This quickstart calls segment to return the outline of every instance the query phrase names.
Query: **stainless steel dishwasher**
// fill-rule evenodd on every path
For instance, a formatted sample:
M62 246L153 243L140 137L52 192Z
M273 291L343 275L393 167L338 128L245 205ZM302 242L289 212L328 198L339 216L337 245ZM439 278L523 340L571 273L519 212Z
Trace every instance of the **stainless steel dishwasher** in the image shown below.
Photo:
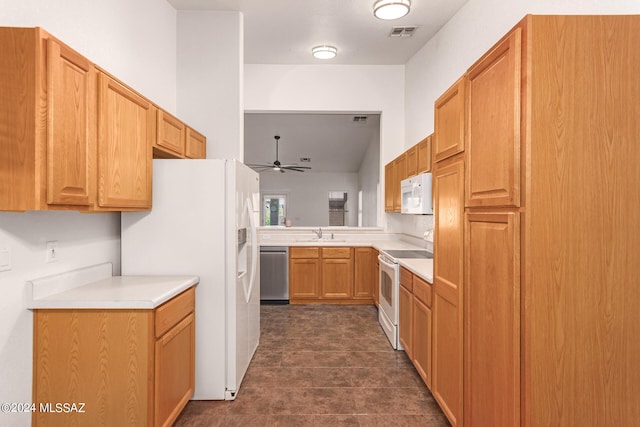
M288 268L288 247L272 246L264 246L260 248L260 270L261 304L289 304Z

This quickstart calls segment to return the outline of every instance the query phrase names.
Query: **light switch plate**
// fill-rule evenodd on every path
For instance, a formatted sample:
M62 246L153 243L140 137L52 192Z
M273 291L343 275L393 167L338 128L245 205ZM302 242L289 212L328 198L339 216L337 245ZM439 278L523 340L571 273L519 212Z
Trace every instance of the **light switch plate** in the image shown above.
M50 241L46 243L46 262L48 263L57 262L59 258L58 243L58 241Z

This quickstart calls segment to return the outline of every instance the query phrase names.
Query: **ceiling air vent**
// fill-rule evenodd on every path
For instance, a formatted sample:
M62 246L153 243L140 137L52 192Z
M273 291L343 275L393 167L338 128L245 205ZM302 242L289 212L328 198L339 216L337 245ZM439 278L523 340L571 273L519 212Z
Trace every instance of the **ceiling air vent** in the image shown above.
M300 160L300 162L311 162L311 158L309 157L301 157Z
M392 27L392 29L389 35L389 37L411 37L417 29L419 27L415 26L403 26L401 27Z
M356 123L366 123L367 119L367 116L354 116L353 118L353 122Z

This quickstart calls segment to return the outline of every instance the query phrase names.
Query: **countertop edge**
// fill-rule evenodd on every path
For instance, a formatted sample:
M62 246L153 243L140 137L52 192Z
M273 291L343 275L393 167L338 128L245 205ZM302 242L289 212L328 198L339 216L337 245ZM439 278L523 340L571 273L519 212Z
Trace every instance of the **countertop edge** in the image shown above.
M28 308L33 310L44 309L154 309L186 290L198 284L200 280L198 276L156 276L160 280L176 280L176 284L169 289L153 295L148 298L112 299L105 298L101 299L83 299L79 297L64 299L65 292L30 301ZM97 282L84 285L75 289L76 292L81 292L83 288L88 289ZM114 276L109 279L115 279L125 277L129 278L138 277L150 278L155 276Z

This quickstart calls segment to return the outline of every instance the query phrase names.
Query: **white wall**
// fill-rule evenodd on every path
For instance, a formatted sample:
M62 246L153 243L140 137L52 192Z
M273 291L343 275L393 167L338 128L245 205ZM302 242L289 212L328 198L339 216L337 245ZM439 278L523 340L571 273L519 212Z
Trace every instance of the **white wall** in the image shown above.
M538 14L640 14L640 3L636 0L613 0L605 2L600 0L568 0L564 1L548 0L531 1L523 0L471 0L417 53L406 63L405 86L405 149L409 147L433 132L434 101L453 83L482 55L528 13Z
M7 248L11 253L11 271L0 272L0 394L0 402L30 402L32 398L32 312L26 309L25 281L31 279L106 261L113 261L116 275L120 270L120 214L82 214L74 212L38 212L16 213L0 212L0 250ZM105 2L78 0L55 1L45 0L0 0L0 26L40 26L169 111L174 112L176 105L176 12L165 0L112 0ZM30 414L0 413L0 426L24 426L30 424ZM55 263L45 264L45 243L50 240L58 240L60 260Z
M328 199L329 191L344 191L348 193L348 216L349 226L357 226L358 173L336 173L308 172L297 174L293 180L289 175L296 172L284 173L262 172L260 176L260 189L261 195L278 195L283 194L287 195L286 206L286 215L292 222L292 226L329 226Z
M377 227L381 222L379 219L380 204L378 195L381 181L380 176L380 152L379 135L376 134L368 147L359 169L358 174L358 185L363 194L362 199L362 227Z
M207 136L207 158L229 158L244 159L244 113L242 104L243 62L243 16L237 12L200 11L178 11L177 27L178 63L177 67L178 105L178 116L194 128Z
M404 66L338 65L279 65L245 64L244 101L246 111L301 111L324 112L381 112L380 151L381 163L379 173L382 188L385 164L403 151L404 133ZM383 215L380 206L378 215Z

